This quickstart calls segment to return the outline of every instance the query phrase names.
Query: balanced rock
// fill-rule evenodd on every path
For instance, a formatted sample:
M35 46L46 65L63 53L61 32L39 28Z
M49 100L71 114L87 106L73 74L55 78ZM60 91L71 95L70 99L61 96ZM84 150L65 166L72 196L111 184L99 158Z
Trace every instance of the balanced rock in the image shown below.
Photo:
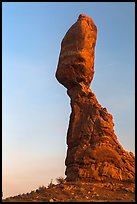
M94 75L94 56L97 33L97 29L92 19L82 13L75 24L69 29L61 43L61 49L56 75L58 81L67 88L67 92L71 100L71 104L72 112L71 111L69 126L67 134L67 143L68 147L66 161L65 160L66 170L66 180L71 181L84 180L82 181L100 180L102 181L107 179L126 180L134 181L135 173L135 159L133 153L130 153L124 150L120 143L119 143L114 131L113 116L107 112L107 109L102 107L98 102L95 95L89 87Z
M59 61L56 73L56 76L59 82L64 85L67 89L73 88L75 85L79 85L83 84L89 87L94 73L94 48L96 43L97 29L94 23L91 18L90 18L85 15L81 14L79 17L77 22L69 29L61 43L61 50L60 54Z

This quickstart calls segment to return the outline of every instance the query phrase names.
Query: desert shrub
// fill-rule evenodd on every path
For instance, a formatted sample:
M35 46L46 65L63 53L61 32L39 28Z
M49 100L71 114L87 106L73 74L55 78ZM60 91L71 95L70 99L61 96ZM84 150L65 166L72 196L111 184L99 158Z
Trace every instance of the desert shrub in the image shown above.
M84 194L85 190L82 186L80 189L79 189L82 194Z
M40 186L39 189L36 190L36 192L45 192L46 188L45 186Z
M60 177L56 178L56 180L58 184L62 184L65 183L65 179L63 177Z
M48 183L48 188L52 187L56 184L53 184L53 180L52 178L49 184Z
M36 189L37 194L39 191L39 189Z
M36 192L34 190L30 192L30 194L34 194Z
M21 197L21 194L18 194L17 196L18 198Z

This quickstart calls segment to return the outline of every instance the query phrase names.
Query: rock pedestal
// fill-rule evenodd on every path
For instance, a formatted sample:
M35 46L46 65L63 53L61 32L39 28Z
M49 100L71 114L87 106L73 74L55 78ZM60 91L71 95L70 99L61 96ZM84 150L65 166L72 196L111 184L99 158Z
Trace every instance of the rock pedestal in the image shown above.
M67 143L68 147L66 161L65 160L66 170L66 179L69 181L75 181L79 180L86 181L96 180L103 181L107 179L126 180L134 181L135 172L134 155L124 150L118 141L117 137L114 132L113 116L107 112L107 109L102 107L98 102L95 95L89 87L94 75L94 52L97 35L97 29L92 19L82 13L75 24L69 29L61 43L61 49L56 75L57 80L64 86L67 88L67 92L71 100L71 106L72 112L70 116L70 120L67 135Z

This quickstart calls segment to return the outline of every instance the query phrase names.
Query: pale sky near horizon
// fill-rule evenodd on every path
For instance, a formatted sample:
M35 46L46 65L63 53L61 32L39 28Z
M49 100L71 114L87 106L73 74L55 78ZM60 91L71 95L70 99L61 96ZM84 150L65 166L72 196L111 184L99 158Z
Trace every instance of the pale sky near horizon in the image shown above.
M95 72L91 87L101 105L107 108L108 112L113 115L114 129L119 141L125 150L135 152L135 2L95 2L97 3L81 2L13 2L9 3L3 2L2 5L2 190L5 197L29 192L43 185L46 187L52 178L55 183L55 179L60 176L65 177L65 160L67 147L66 142L66 137L70 114L70 101L65 88L56 80L55 76L60 50L61 41L67 31L77 19L80 13L84 13L93 19L97 27L98 31L97 41L95 49Z

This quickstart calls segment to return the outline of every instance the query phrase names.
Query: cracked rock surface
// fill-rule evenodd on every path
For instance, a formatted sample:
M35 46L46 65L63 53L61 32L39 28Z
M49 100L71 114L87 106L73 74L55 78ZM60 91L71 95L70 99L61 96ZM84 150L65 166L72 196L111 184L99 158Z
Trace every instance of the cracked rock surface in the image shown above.
M114 129L113 117L108 111L99 104L95 95L89 87L94 75L94 63L95 47L97 35L97 28L92 19L82 13L78 18L77 22L69 29L62 41L58 65L56 73L56 78L61 84L67 88L67 92L71 100L71 107L72 111L70 116L70 120L67 135L67 143L68 147L66 161L65 160L66 170L66 179L69 181L76 181L80 180L89 181L93 180L104 181L107 179L117 180L121 181L126 180L134 181L135 171L135 159L133 153L125 151L119 142L115 134Z

